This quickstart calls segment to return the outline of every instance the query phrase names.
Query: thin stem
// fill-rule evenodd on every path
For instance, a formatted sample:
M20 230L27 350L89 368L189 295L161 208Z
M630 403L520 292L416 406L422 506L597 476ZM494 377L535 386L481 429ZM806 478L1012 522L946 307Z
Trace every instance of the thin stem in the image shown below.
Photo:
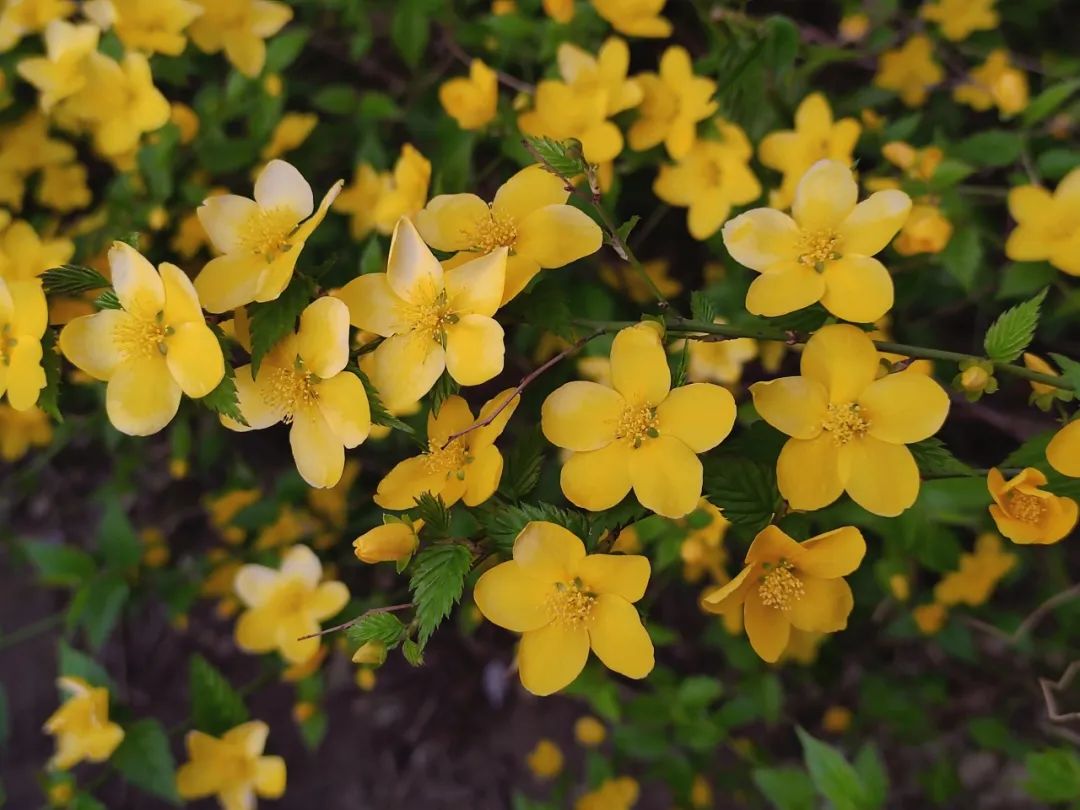
M0 637L0 650L13 647L50 631L63 623L65 617L61 614L54 614L43 618L19 628L8 634Z
M340 630L347 629L368 616L377 614L396 612L415 607L412 602L370 609L348 621L319 631L319 632L302 636L297 640L303 640L323 636Z
M535 87L510 75L498 70L494 70L497 79L500 83L513 90L530 95L535 95ZM472 59L467 53L456 41L449 30L443 29L444 36L443 41L450 53L466 66L471 65Z

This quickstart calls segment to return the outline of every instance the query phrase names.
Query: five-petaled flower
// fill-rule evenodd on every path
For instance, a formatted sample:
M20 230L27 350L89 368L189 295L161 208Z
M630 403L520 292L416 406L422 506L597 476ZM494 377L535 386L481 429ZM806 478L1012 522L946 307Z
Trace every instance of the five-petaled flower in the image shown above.
M987 475L987 488L994 502L988 509L999 531L1006 537L1018 544L1053 544L1067 536L1078 523L1078 504L1072 498L1057 496L1041 488L1049 482L1046 475L1034 468L1028 467L1007 481L997 468L992 468Z
M911 368L879 378L880 359L872 340L858 328L848 325L825 326L810 338L801 357L801 376L782 378L750 386L755 408L766 422L791 437L784 446L777 461L778 487L794 510L815 510L831 504L845 491L859 504L872 513L892 518L915 503L921 480L913 455L906 445L933 436L944 422L949 409L949 395L930 377Z
M586 381L568 382L548 396L541 409L541 427L547 439L557 446L573 451L561 471L561 488L571 503L596 512L615 506L632 488L641 505L661 515L676 518L693 511L701 497L703 469L697 455L713 448L729 434L734 423L736 409L733 397L725 388L707 383L696 383L671 389L671 377L657 323L644 322L618 332L611 349L612 387Z
M1006 256L1015 261L1047 261L1061 271L1073 276L1080 276L1080 167L1068 173L1060 182L1053 193L1038 185L1016 186L1009 191L1008 202L1009 212L1018 225L1009 235L1005 245Z
M275 34L292 19L293 11L288 4L274 0L195 0L203 9L203 13L197 17L191 25L189 31L192 40L199 49L208 53L216 53L223 50L230 63L246 76L254 78L262 71L266 56L265 40Z
M275 799L284 794L286 783L286 764L281 756L263 756L269 729L267 723L252 720L235 727L218 738L199 731L188 732L185 741L189 760L178 769L176 777L177 791L184 800L194 800L216 795L223 810L254 810L257 797Z
M85 760L93 762L103 762L109 758L124 738L124 730L117 724L109 721L108 709L109 693L105 687L93 687L81 678L73 677L63 677L58 680L59 688L68 694L68 699L49 717L44 726L44 730L55 737L56 749L50 763L50 767L66 770Z
M791 216L770 208L753 209L727 222L722 231L725 245L735 260L759 273L747 292L746 307L753 314L774 317L792 312L819 302L832 314L845 320L863 323L875 322L889 311L894 301L893 281L887 270L874 256L888 245L909 215L912 199L902 191L889 189L877 192L858 204L858 188L850 169L840 162L825 159L812 166L801 179L796 190Z
M549 695L569 685L583 669L591 648L606 667L634 679L644 678L654 667L653 645L633 604L642 598L651 573L648 558L637 555L587 554L581 540L563 527L547 522L529 522L514 541L513 559L488 570L479 578L473 595L478 608L487 619L500 627L523 634L517 656L522 685L536 695Z
M17 411L27 411L36 404L41 390L46 386L46 377L42 364L43 352L41 341L48 324L48 309L45 295L37 279L6 281L0 276L0 397L6 393L9 405Z
M469 77L455 77L443 83L439 89L439 99L444 109L458 124L463 130L481 130L496 116L498 99L497 74L481 60L473 59L470 64Z
M669 156L678 161L688 154L696 141L696 125L715 113L719 106L713 99L717 86L715 81L695 74L690 56L686 49L676 45L667 48L660 59L658 73L646 72L634 76L644 93L638 109L638 117L628 130L628 141L632 149L643 151L663 143Z
M854 603L851 589L843 578L857 569L865 554L865 542L859 530L853 527L842 527L798 543L776 526L769 525L756 536L746 555L744 569L729 582L702 596L702 607L709 612L723 613L735 605L742 604L744 624L752 647L761 658L769 663L777 661L788 644L793 628L806 632L829 633L844 629Z
M182 393L198 399L213 391L225 375L224 360L220 343L205 322L198 295L192 283L179 267L166 262L157 269L133 247L116 241L108 253L113 286L122 308L105 310L70 321L59 336L59 347L73 364L96 379L107 381L106 409L110 422L123 433L139 436L150 435L164 428L177 413Z

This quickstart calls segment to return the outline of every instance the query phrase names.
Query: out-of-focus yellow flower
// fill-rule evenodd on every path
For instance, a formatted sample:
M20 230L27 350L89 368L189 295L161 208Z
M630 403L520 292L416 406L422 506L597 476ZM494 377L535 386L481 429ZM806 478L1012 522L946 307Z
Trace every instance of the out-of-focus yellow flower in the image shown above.
M628 36L655 38L666 38L672 34L672 26L669 20L660 15L667 0L591 0L594 8L599 16L611 24L615 30Z
M23 36L45 30L50 22L67 18L75 11L76 5L72 0L8 0L0 11L0 52L8 52Z
M897 601L906 602L910 597L910 582L907 576L901 573L896 573L889 577L888 584L890 592Z
M224 50L229 62L246 76L255 77L261 72L265 62L266 49L264 40L274 35L292 19L293 11L287 4L270 0L194 0L204 10L190 26L189 34L197 47L207 53L216 53Z
M205 322L196 291L188 277L176 266L165 262L156 270L140 253L125 243L115 242L108 255L113 284L122 307L74 319L62 329L59 340L60 349L73 364L96 379L107 381L106 409L110 422L124 434L142 436L156 433L171 421L178 409L182 392L193 399L208 395L224 377L224 361L220 344Z
M1059 430L1051 440L1046 451L1047 459L1051 466L1061 474L1072 477L1080 477L1080 419L1071 422Z
M905 175L914 180L929 182L933 177L938 167L944 158L944 152L940 147L930 146L918 149L907 143L900 141L890 141L882 147L882 154L890 163L904 171Z
M296 545L282 557L280 570L252 564L242 566L237 573L234 585L236 593L247 608L238 620L235 630L235 641L242 650L255 654L278 650L286 661L293 664L305 662L317 653L320 645L318 637L300 638L318 633L320 622L341 612L350 597L345 584L335 581L322 582L322 566L317 556L306 546Z
M828 706L823 716L821 722L824 730L833 734L842 734L850 728L853 717L851 710L846 707L838 705Z
M481 130L496 116L498 99L498 83L497 74L480 59L473 59L470 64L469 76L450 79L441 85L438 93L440 102L445 110L458 124L463 130Z
M260 153L263 160L269 160L280 157L286 153L301 146L318 124L318 116L313 113L286 112L282 117L274 129L269 142Z
M727 222L722 230L725 246L735 260L759 273L747 291L746 308L752 313L774 318L820 302L829 312L845 320L867 323L880 319L892 306L894 298L893 281L886 268L873 256L885 248L910 215L911 198L899 190L879 190L857 205L858 188L850 169L839 161L821 160L807 171L797 185L791 216L772 208L755 208Z
M992 467L987 478L987 488L994 502L988 509L1000 533L1017 544L1052 544L1058 542L1068 535L1077 524L1078 516L1078 503L1073 499L1054 495L1042 489L1047 483L1047 478L1042 472L1034 468L1026 468L1007 482L998 469Z
M561 470L561 488L573 504L595 512L610 508L623 499L632 488L641 505L671 519L684 516L695 508L701 496L702 466L696 455L717 446L730 432L736 415L733 396L723 387L700 382L671 389L671 377L658 326L653 322L644 322L618 332L611 348L612 388L585 380L567 383L549 395L542 406L541 425L545 437L554 445L573 451Z
M67 807L71 802L74 797L74 792L73 781L55 781L48 787L47 796L50 805L57 808Z
M636 780L630 777L619 777L604 781L598 788L580 797L574 805L574 810L631 810L636 803L640 794L640 787Z
M42 364L43 352L41 343L48 321L48 307L40 283L36 280L5 281L0 277L0 397L6 392L8 405L17 411L27 411L36 404L40 392L46 385L45 373Z
M660 199L672 205L687 208L687 226L692 238L705 240L711 237L727 219L733 206L743 205L757 199L761 193L761 186L749 166L753 150L743 130L736 125L718 119L716 123L720 139L698 139L680 161L673 165L662 165L652 188Z
M811 666L817 659L820 648L827 637L827 633L812 631L804 631L792 625L789 642L779 657L778 663L785 664L791 662L804 666Z
M734 338L719 340L689 340L685 341L689 355L687 367L687 379L692 382L713 382L727 386L736 385L741 379L744 365L758 356L758 342L750 338ZM721 318L717 318L714 322L719 324L726 322ZM676 344L672 349L681 350L681 344Z
M248 489L235 489L213 497L208 497L204 502L211 524L220 531L227 529L238 514L247 507L255 503L262 498L262 491L256 487Z
M563 24L570 22L573 18L575 13L575 0L543 0L542 5L545 14L556 22Z
M374 229L381 234L391 234L401 217L412 217L424 207L427 197L431 174L431 163L410 144L404 144L392 172L379 173L368 164L361 164L356 167L353 183L345 188L335 203L334 210L351 216L350 230L354 239L361 240Z
M200 128L200 121L196 112L188 105L175 101L170 104L170 121L176 125L179 131L180 143L184 145L190 144L195 138Z
M908 445L934 435L944 422L949 409L949 396L931 377L909 369L878 378L879 355L871 339L859 329L848 324L823 327L809 339L801 358L801 375L751 385L755 407L765 421L791 437L785 445L777 461L778 487L793 509L816 510L833 502L845 491L869 512L888 517L898 515L913 504L919 492L920 475Z
M912 206L910 215L893 243L894 249L903 256L939 253L947 246L953 232L952 224L936 205L919 205Z
M527 766L536 778L546 780L552 779L561 773L564 765L564 756L558 745L552 740L544 738L539 740L530 753L526 757Z
M791 206L799 182L808 169L822 159L836 160L848 167L852 162L852 153L861 132L861 125L854 118L845 118L835 121L827 99L822 93L813 93L805 98L796 110L793 130L779 131L765 136L759 147L759 156L762 164L783 173L782 186L770 193L770 206L782 209Z
M365 563L394 562L410 558L419 545L418 531L423 525L423 521L409 522L392 520L382 525L374 528L359 536L353 544L356 557Z
M282 681L290 683L297 683L306 679L319 670L329 654L329 645L322 643L314 655L305 660L298 663L292 664L284 669L281 676Z
M867 131L875 132L879 132L883 130L885 123L885 118L870 108L863 108L860 112L860 118Z
M979 111L985 111L996 105L1002 118L1012 117L1026 108L1029 98L1029 89L1027 76L1023 71L1012 65L1008 52L1003 49L996 49L990 53L984 63L971 71L969 80L957 86L953 92L954 99Z
M21 411L15 409L6 403L0 403L0 460L7 462L14 462L26 455L30 448L48 446L52 439L52 429L48 414L36 407Z
M44 34L46 55L42 57L28 57L21 60L16 68L20 76L36 88L39 93L39 106L47 114L60 102L87 87L88 79L86 67L90 54L95 53L100 33L98 28L90 24L77 25L58 19L49 23Z
M645 304L655 301L655 295L650 285L646 283L639 272L625 263L615 265L603 263L599 271L600 278L609 286L624 293L636 303ZM640 267L665 298L677 297L684 287L679 280L670 277L670 262L666 259L661 258L644 261Z
M943 628L948 617L948 611L946 607L936 602L931 602L915 607L912 612L913 619L920 633L926 636L936 635Z
M1061 180L1053 193L1038 185L1028 185L1011 188L1008 199L1009 212L1018 225L1009 235L1005 248L1007 257L1015 261L1049 261L1051 265L1072 276L1080 276L1080 168L1071 171Z
M606 728L602 722L595 717L588 715L576 719L574 726L574 736L578 743L587 747L595 747L601 745L606 738L607 734Z
M375 689L377 681L377 676L373 669L369 667L359 667L356 673L355 680L357 685L362 691L369 692Z
M687 156L695 144L697 123L713 115L719 107L713 99L717 86L715 81L695 74L689 53L685 48L675 45L666 49L660 60L658 73L646 72L635 76L643 94L636 119L627 133L630 147L641 152L663 143L670 157L679 161Z
M109 758L124 738L124 730L117 724L109 721L108 706L109 698L108 689L101 687L93 687L81 678L63 677L57 681L59 688L69 696L44 724L44 730L55 737L56 749L49 766L61 770L68 770L82 761L103 762Z
M686 582L697 583L707 575L715 581L727 581L725 566L727 559L727 552L723 545L723 540L730 523L715 506L702 498L699 508L692 515L704 514L709 520L704 526L689 529L680 546L680 555L683 562L683 575Z
M314 534L319 525L312 516L304 510L286 503L281 509L278 515L271 523L260 530L255 542L255 548L259 550L278 548L292 545Z
M333 529L343 529L347 522L350 491L361 471L361 467L358 461L351 459L346 461L342 476L338 483L333 487L326 489L312 489L306 494L309 507Z
M416 227L426 243L437 250L456 253L452 265L490 254L504 248L508 251L505 284L499 303L505 303L517 295L540 270L560 267L598 251L603 243L603 232L590 217L579 209L566 204L570 193L561 179L537 165L520 170L501 186L490 204L473 194L436 195L415 217Z
M166 537L160 528L150 526L140 531L139 539L143 547L141 560L145 566L152 568L159 568L168 562L170 553Z
M68 239L56 239L42 238L27 221L16 220L0 234L0 278L10 282L34 280L47 270L61 265L69 261L74 253L74 243Z
M221 313L254 301L262 302L276 299L290 282L297 261L306 241L321 222L340 191L343 182L336 182L324 197L315 213L311 187L296 168L283 160L271 160L255 181L254 200L230 194L208 197L198 210L198 216L212 243L222 255L210 261L196 278L195 286L207 312Z
M587 556L583 542L564 528L548 522L529 522L515 540L512 560L493 567L482 575L475 586L474 599L483 616L496 625L523 634L518 651L518 665L523 687L536 695L549 695L567 686L581 673L591 648L607 668L634 679L644 678L654 666L653 645L633 604L642 598L650 576L650 564L645 556L599 554Z
M933 57L933 44L925 34L916 34L909 38L901 47L882 54L874 80L874 84L884 89L896 92L907 107L923 106L930 90L944 79L944 71Z
M713 807L713 791L708 781L705 776L700 774L695 774L691 784L690 797L690 805L697 810L704 810Z
M178 769L176 777L177 790L182 798L189 801L216 795L223 810L255 810L257 797L275 799L283 795L286 785L286 762L281 756L263 756L269 729L268 725L260 721L251 721L231 729L219 739L199 731L190 731L185 739L189 760Z
M26 179L39 170L52 166L71 164L76 158L76 151L72 145L49 136L49 120L38 110L34 110L17 121L0 127L0 203L14 210L20 209L23 201ZM6 211L0 214L0 219L6 219L11 216Z
M701 604L706 611L720 613L735 604L742 604L747 635L754 650L765 662L776 662L788 644L792 626L811 632L831 633L844 629L854 602L850 587L843 578L857 569L865 553L865 542L859 530L853 527L839 528L799 543L775 526L768 526L757 535L746 555L746 567L729 582L703 595Z
M1017 555L1003 551L1002 538L993 533L984 533L976 539L974 552L961 555L958 570L945 575L934 589L934 600L947 607L959 604L979 606L987 601L998 582L1016 565Z
M617 536L611 548L612 553L633 554L638 554L642 549L642 543L639 534L634 526L629 526L622 529Z
M996 0L930 0L922 5L919 12L921 17L938 24L942 35L947 39L953 41L962 41L976 31L997 29L999 22L999 17L995 7Z
M179 56L188 43L183 31L203 12L203 7L189 0L154 0L148 3L143 0L90 0L82 5L83 13L104 31L112 27L126 48L144 52L148 54L159 53L171 56Z
M66 165L52 165L44 167L35 195L40 203L60 213L66 213L88 206L92 200L92 193L88 185L86 166L74 162Z
M318 710L317 704L310 701L300 701L293 705L291 714L294 721L298 724L303 724L314 716Z
M842 40L848 42L857 42L865 38L870 28L870 21L867 15L859 12L844 15L839 24L839 33Z

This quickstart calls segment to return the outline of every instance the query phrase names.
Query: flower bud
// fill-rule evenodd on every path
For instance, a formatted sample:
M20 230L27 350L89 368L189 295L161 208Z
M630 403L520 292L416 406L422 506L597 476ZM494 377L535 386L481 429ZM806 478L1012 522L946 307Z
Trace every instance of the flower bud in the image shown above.
M354 663L371 666L379 666L385 662L387 654L386 647L382 642L376 641L369 641L364 644L353 654L352 661Z
M974 392L983 390L990 377L989 373L985 369L980 366L972 366L961 373L961 385L965 390Z
M374 563L403 560L409 557L415 552L419 542L417 532L422 524L418 521L415 525L407 522L391 522L370 530L356 539L353 544L356 556L365 563Z

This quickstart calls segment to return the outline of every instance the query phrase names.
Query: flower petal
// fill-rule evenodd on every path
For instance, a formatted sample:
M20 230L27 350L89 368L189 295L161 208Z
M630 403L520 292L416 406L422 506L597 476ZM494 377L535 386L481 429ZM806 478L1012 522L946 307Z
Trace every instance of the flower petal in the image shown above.
M629 469L635 495L641 504L655 513L671 518L679 518L693 511L701 497L703 472L701 463L693 451L683 442L675 437L662 435L657 438L646 440L639 448L629 451Z
M197 216L211 242L219 252L227 254L242 251L244 242L241 233L244 225L253 217L259 215L259 206L254 200L230 194L208 197L197 210Z
M421 305L431 302L443 289L443 270L439 262L425 243L411 221L405 217L401 217L395 226L388 255L387 272L387 281L395 294L409 303Z
M606 667L627 677L638 679L646 677L655 666L653 645L637 611L630 602L620 596L603 592L596 600L588 631L591 648Z
M356 327L385 337L409 331L410 325L406 318L407 303L394 293L388 282L386 273L370 273L358 277L350 281L339 290L334 295L345 303L348 309L350 323Z
M920 441L936 434L944 423L949 411L950 401L947 393L934 379L911 369L884 376L870 384L857 399L869 422L869 435L890 443L907 444Z
M1046 451L1047 459L1051 466L1061 474L1072 477L1080 477L1080 420L1069 423L1059 430L1051 440Z
M342 371L348 362L349 352L349 310L345 303L336 297L324 296L312 302L301 313L297 339L297 351L304 362L305 369L321 378L330 378Z
M492 317L502 302L506 277L508 252L504 246L487 254L479 256L444 272L444 282L451 311L460 314L475 314Z
M286 762L281 756L260 756L255 763L254 785L256 793L263 798L274 799L282 796L286 787Z
M435 195L415 217L415 223L418 231L426 243L436 250L451 252L466 250L477 243L476 234L491 217L487 203L473 193Z
M794 438L787 441L782 449L777 461L777 480L779 491L794 510L814 510L829 505L839 498L844 490L844 480L841 469L839 449L830 436L823 433L814 438L807 440Z
M515 251L534 260L543 268L557 268L594 253L603 245L603 237L600 228L585 212L571 206L559 204L540 208L532 213L519 224Z
M769 424L789 436L800 439L811 439L820 434L822 421L826 414L828 399L824 386L809 377L798 376L781 378L765 382L758 382L751 385L750 390L755 408L760 416Z
M793 260L788 260L772 267L755 278L748 289L745 304L748 312L767 317L775 317L793 312L815 304L827 293L825 277L813 268Z
M604 447L594 450L573 453L564 464L560 477L561 488L567 499L578 506L591 511L599 511L610 508L620 502L630 490L632 483L629 468L629 447L622 441L613 441Z
M744 213L728 221L723 227L722 234L725 246L732 257L740 264L757 271L762 272L779 263L794 259L796 255L796 241L799 235L798 226L791 217L780 211L767 208L758 208Z
M547 696L569 685L581 672L587 660L589 649L589 633L583 627L569 627L553 622L542 628L525 632L522 636L518 651L518 663L522 685L530 692L539 696Z
M613 341L611 352L611 372L613 387L631 406L658 405L666 398L670 390L671 376L661 339L658 325L652 322L643 322L619 331Z
M276 611L260 608L247 611L241 614L234 629L234 638L237 645L243 651L253 653L263 653L274 649L277 645L278 616Z
M425 456L417 456L400 461L379 483L373 499L377 505L389 510L402 510L414 507L417 498L425 492L439 493L445 480L445 474L429 472Z
M266 566L254 564L247 564L240 567L234 580L233 589L242 602L249 607L257 607L266 602L279 577L279 572Z
M876 378L879 370L879 355L871 339L857 327L841 324L826 326L815 333L807 343L801 358L801 372L803 376L815 380L825 387L831 403L847 404L856 401L862 393Z
M483 405L477 418L481 422L491 417L490 423L472 431L467 444L472 448L479 448L493 443L502 433L511 417L516 410L521 401L519 393L516 389L510 388L498 393Z
M291 547L283 556L280 568L281 575L300 580L310 589L315 588L321 580L323 571L321 562L312 549L305 545L298 544Z
M266 428L281 421L284 417L284 409L279 405L271 404L274 400L265 396L259 383L252 378L251 365L247 364L236 369L235 380L238 397L239 409L249 425L245 426L230 420L225 422L226 426L233 430L243 431ZM263 381L267 380L265 375L260 375Z
M253 302L258 294L268 266L262 257L244 253L234 253L217 257L206 264L193 283L203 308L212 313L223 313Z
M371 429L370 406L364 385L358 376L349 372L342 372L320 382L317 387L318 399L318 408L329 427L345 448L354 448L366 439Z
M838 632L846 627L848 617L854 605L854 601L851 589L845 580L840 578L828 579L809 577L802 579L803 595L792 604L788 617L792 625L798 629L809 632Z
M344 468L344 448L342 440L336 435L317 407L309 407L294 413L289 436L294 459L301 477L311 486L317 488L328 488L338 484Z
M174 380L163 357L157 356L128 360L117 367L108 384L106 395L106 409L110 421L119 431L128 435L141 436L151 435L165 427L177 413L181 396L181 388Z
M507 180L498 190L492 204L492 208L496 216L520 223L532 212L545 206L565 203L570 193L564 181L538 164L522 169Z
M866 256L846 255L840 259L826 262L823 274L826 289L820 301L829 312L844 320L860 323L871 323L881 318L891 309L894 301L893 281L886 268L876 259Z
M736 414L736 405L733 397L728 390L718 385L707 383L693 383L672 390L664 401L658 405L657 414L659 420L658 431L663 436L672 436L680 440L695 453L703 453L715 447L729 435L734 425Z
M161 277L150 262L134 248L124 242L114 242L108 253L108 258L113 286L123 308L132 314L144 318L153 318L164 309L165 292Z
M812 165L802 177L796 189L792 210L793 217L803 231L838 228L841 224L854 210L858 195L858 188L850 168L841 162L833 160L820 160Z
M446 328L446 367L453 380L464 386L481 384L495 377L503 371L505 351L503 340L504 334L502 326L492 318L484 315L470 314L459 317L457 322Z
M67 323L60 332L59 345L62 352L76 367L99 380L109 380L124 358L112 338L118 325L130 321L133 316L121 310L103 310L94 314L78 317Z
M274 159L269 162L256 179L254 190L254 198L259 207L264 210L283 209L294 213L297 222L305 219L311 215L314 210L313 192L310 185L296 168L284 160Z
M586 557L579 566L577 572L588 591L600 594L612 594L630 603L638 602L644 595L651 573L649 558L641 555L603 554L593 554Z
M812 577L830 579L846 576L856 571L866 553L866 543L860 531L852 526L846 526L820 534L803 542L797 563L798 570Z
M910 450L904 445L888 443L868 436L844 446L841 452L845 456L848 472L845 488L853 500L871 513L885 517L896 517L913 504L918 496L920 481L919 471Z
M874 256L889 244L908 218L912 207L911 197L895 188L876 192L858 204L840 225L841 244L846 255L855 254Z
M306 609L317 620L321 621L331 618L341 612L350 599L349 589L343 583L336 581L329 581L318 585L306 605Z
M193 321L204 323L204 317L194 285L185 272L172 263L164 262L159 267L165 297L164 306L164 322L170 326Z
M787 646L790 637L791 625L786 615L782 612L771 607L764 605L755 592L751 591L744 603L744 623L751 646L760 658L769 663L775 663Z
M502 302L504 304L519 294L540 271L540 265L531 257L516 253L508 257L506 272L506 277Z
M488 500L495 492L499 485L503 468L503 457L494 445L489 444L474 452L472 460L465 468L465 489L463 500L467 506L476 506Z
M626 406L623 396L610 387L587 381L572 381L561 386L546 398L541 408L541 427L546 439L556 446L576 451L587 451L599 449L613 441L619 420Z
M530 576L515 561L511 560L495 566L482 574L475 584L473 597L477 607L487 620L510 631L521 633L536 630L546 625L550 621L546 601L553 590L553 583Z
M755 569L751 564L743 568L735 577L723 585L710 589L703 594L701 601L702 606L710 612L717 613L724 612L733 606L743 602L749 589L756 582L750 578Z
M371 381L379 392L385 406L392 412L398 412L418 401L432 388L446 367L446 355L442 347L423 333L411 332L387 338L373 353Z
M186 395L196 399L205 396L215 389L225 375L224 358L220 343L207 325L201 320L181 323L173 328L173 334L167 337L165 343L167 351L165 358L170 374Z
M513 558L526 575L548 583L565 582L573 578L586 555L582 540L562 526L545 521L534 521L527 524L514 541Z

